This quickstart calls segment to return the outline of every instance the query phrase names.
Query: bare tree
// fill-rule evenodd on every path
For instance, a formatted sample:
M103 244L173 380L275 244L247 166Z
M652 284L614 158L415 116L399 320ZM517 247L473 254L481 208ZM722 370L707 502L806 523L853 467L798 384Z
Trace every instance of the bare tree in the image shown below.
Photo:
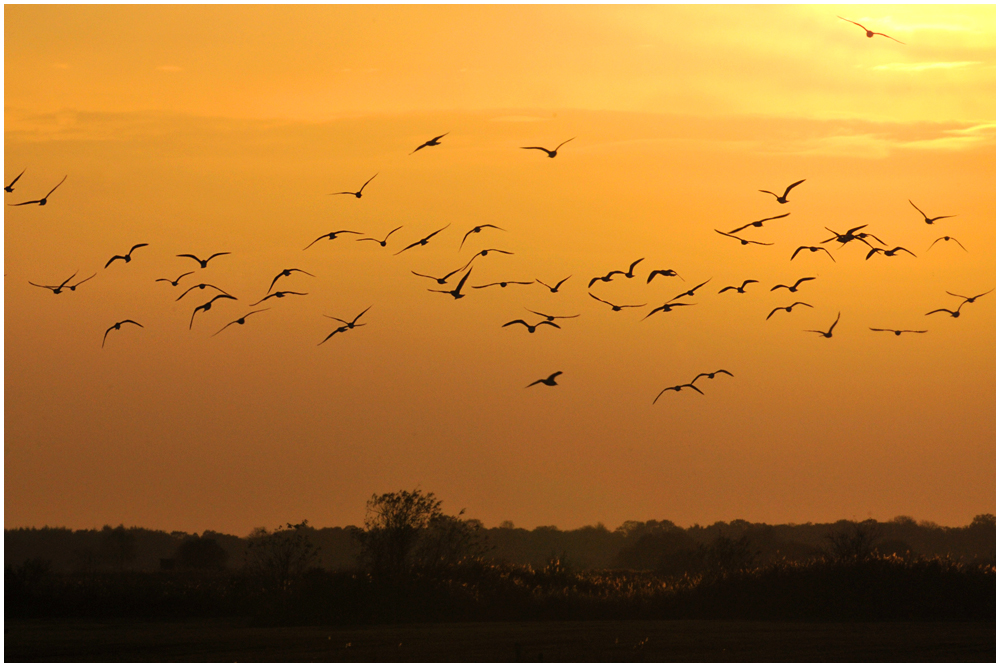
M842 522L845 526L827 535L827 540L829 544L828 552L831 557L839 561L857 561L869 559L877 553L876 544L881 536L881 528L876 520L870 519L860 522Z
M245 569L250 574L260 577L267 587L282 591L287 590L295 578L317 564L319 549L313 544L310 535L313 529L304 520L297 524L286 524L285 528L278 528L272 532L264 528L255 528L247 538Z

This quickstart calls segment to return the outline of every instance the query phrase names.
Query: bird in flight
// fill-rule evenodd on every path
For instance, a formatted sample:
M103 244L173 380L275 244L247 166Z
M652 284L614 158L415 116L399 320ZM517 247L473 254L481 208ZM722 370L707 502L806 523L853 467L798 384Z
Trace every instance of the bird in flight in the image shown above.
M62 289L74 278L77 272L74 272L71 276L64 281L60 285L56 286L51 286L38 284L28 281L31 285L43 288L52 290L53 294L57 295L61 293Z
M599 298L592 294L593 293L588 292L589 295L594 299L611 306L613 312L618 312L625 308L634 308L643 307L648 304L626 305L617 305Z
M745 288L748 284L752 283L756 283L759 281L752 279L748 279L743 281L743 283L739 287L735 286L727 286L720 290L719 294L729 290L734 290L738 293L745 293Z
M447 283L448 279L455 274L463 270L468 267L468 263L466 266L460 267L448 273L442 277L436 277L424 274L421 274L411 270L411 273L420 277L423 277L434 280L439 284L443 285Z
M656 308L651 311L642 319L644 320L649 317L658 312L671 312L673 308L677 307L695 305L690 303L679 303L669 302L657 308Z
M26 170L26 168L12 180L9 184L4 187L5 192L9 193L13 192L13 187L15 183L16 183Z
M544 317L547 321L552 321L556 319L568 319L575 318L580 316L579 314L572 316L558 316L545 314L540 312L525 308L529 312Z
M474 289L481 289L493 286L500 286L502 289L509 285L529 285L534 284L530 281L503 281L501 282L495 282L477 286L470 286Z
M708 283L712 279L709 279L685 292L678 295L669 301L675 301L678 299L685 297L693 297L695 292L701 287Z
M8 204L8 206L20 206L32 204L37 204L41 206L45 206L47 204L47 200L51 195L66 179L68 175L66 175L58 184L49 191L47 195L39 200L35 200L23 202L16 204Z
M115 255L106 263L105 268L107 268L116 260L121 259L128 263L131 261L131 256L132 252L138 248L144 247L149 245L146 243L135 244L125 255Z
M203 260L192 254L182 254L176 256L178 257L187 257L193 259L199 263L201 268L207 268L207 263L216 257L231 254L230 252L219 252L221 253L216 253L207 258L208 259Z
M445 133L434 138L422 144L416 148L411 152L411 155L425 147L436 146L440 144L439 140L445 136L450 133Z
M548 325L560 329L559 325L550 320L546 319L532 326L522 319L518 319L509 322L502 325L502 328L516 324L521 324L525 326L529 334L535 332L536 328L542 325Z
M860 236L854 233L868 226L866 224L848 230L848 231L842 234L835 231L827 227L823 227L835 235L834 236L821 242L826 243L835 240L839 241L841 243L841 247L847 243L854 240L862 240Z
M742 230L752 226L758 228L762 227L764 222L772 220L786 217L790 215L790 213L786 213L781 215L770 217L755 221L742 226L728 232L728 234L735 234Z
M806 281L815 280L815 277L804 277L797 280L792 286L788 286L783 284L779 284L772 287L770 291L774 291L780 288L784 288L788 290L793 293L797 292L800 284Z
M811 330L806 330L806 332L818 333L825 338L832 338L834 328L839 321L840 313L838 312L837 318L835 321L827 331Z
M665 270L655 270L650 273L647 279L647 285L652 281L652 279L658 275L663 275L667 277L678 277L683 281L684 279L675 271L671 269Z
M572 276L567 276L567 277L557 282L555 286L551 286L545 283L538 279L535 281L548 288L551 293L557 293L561 285Z
M598 276L591 279L588 283L588 288L592 287L595 283L599 281L604 282L610 282L615 272L613 271L603 276Z
M731 377L734 377L732 373L724 369L721 369L714 372L708 373L700 373L691 381L692 387L694 382L695 382L702 377L706 377L711 380L714 379L716 374L722 373L727 375Z
M344 325L336 329L323 339L318 345L322 345L324 343L336 334L341 333L347 332L350 328L355 328ZM359 324L355 327L367 326L364 324Z
M574 137L559 144L555 149L551 150L547 149L543 147L536 146L528 147L521 147L522 149L531 150L540 150L545 152L549 158L555 158L557 155L557 151L566 143L576 138Z
M378 174L378 173L366 181L359 190L355 192L351 192L347 191L343 192L329 193L329 195L352 195L359 199L362 197L362 193L367 184L371 182Z
M766 190L758 190L761 192L769 194L776 197L777 203L782 204L788 203L787 197L790 191L795 187L804 182L805 179L802 179L788 186L780 196L773 192Z
M783 310L787 312L791 312L792 308L797 305L803 305L809 307L814 307L808 303L802 302L796 302L786 307L778 307L773 309L768 315L765 319L769 320L771 316L777 312Z
M76 283L70 285L66 285L66 288L74 292L76 288L83 283L95 277L97 273L90 275L90 277L83 279Z
M628 271L617 270L609 272L608 276L612 276L616 274L620 274L624 275L628 279L635 277L633 272L635 268L640 262L644 261L644 258L640 258L632 263L629 267Z
M924 315L928 315L940 312L948 313L951 317L956 318L960 317L960 313L961 307L967 302L964 302L954 311L944 308L940 308L929 312Z
M306 250L320 240L325 238L331 240L336 239L338 235L343 234L362 234L359 232L348 230L337 230L339 231L332 232L325 234L321 235L303 249Z
M289 269L285 269L280 272L274 278L267 291L269 293L273 286L279 278L284 277L289 277L292 272L300 272L312 277L316 277L310 273L300 269L294 268Z
M203 290L208 287L218 290L222 294L229 294L226 291L213 285L205 283L200 283L189 288L174 301L178 301L182 298L188 293L195 289L199 289Z
M662 394L668 391L673 391L678 392L685 387L689 387L693 389L703 396L703 392L699 389L692 383L684 384L665 388L654 398L653 405Z
M928 251L939 241L953 241L959 245L962 249L968 252L965 248L956 238L949 236L943 236L935 240L928 249Z
M832 255L825 247L807 246L800 246L794 251L792 257L791 255L790 261L793 260L798 253L803 250L807 250L814 253L818 251L822 251L826 252L832 261L836 262Z
M546 378L537 380L529 384L524 388L529 388L537 384L543 384L547 386L557 386L556 378L563 373L561 370L550 375Z
M462 298L467 295L460 293L471 272L472 268L470 267L464 276L463 276L454 290L435 290L429 289L428 291L450 294L452 296L456 299Z
M844 20L860 27L865 30L867 38L871 38L876 35L883 36L888 38L901 44L906 44L899 40L892 37L884 33L879 32L875 32L867 28L861 24L851 20L845 18L838 15L838 18Z
M916 257L914 253L902 247L898 246L890 250L886 250L879 248L873 248L866 254L866 260L872 256L879 253L885 256L890 257L894 256L897 252L902 251Z
M402 228L402 226L398 226L398 227L389 232L382 240L370 237L360 238L355 241L373 241L378 243L382 247L386 247L387 243L387 239L395 232Z
M992 292L996 289L994 288L987 292L973 296L974 297L968 297L945 291L949 295L964 299L963 304L968 303L973 303L979 298Z
M236 298L226 294L220 294L213 297L210 301L195 308L193 312L191 320L189 324L189 330L192 328L195 315L200 311L204 311L206 312L211 309L213 303L219 299L228 299L237 300Z
M291 291L279 291L269 294L259 301L253 304L249 304L251 308L262 303L270 298L283 298L288 295L308 295L308 293L302 293Z
M929 225L933 223L938 220L953 217L957 217L957 215L949 215L939 216L932 218L929 217L910 200L908 200L911 204L923 217L925 223Z
M414 247L426 245L430 239L448 227L450 223L448 225L409 245L404 248L396 253L394 254L396 255L400 254L405 251Z
M137 322L130 319L125 319L125 320L118 322L112 326L107 329L102 340L102 348L104 347L108 334L113 330L120 330L122 325L126 323L131 323L140 327L141 328L145 328L141 324Z
M742 238L730 233L723 232L717 229L715 231L720 234L729 237L733 238L740 241L741 245L755 244L767 246L774 245L774 243L768 243L745 239Z
M172 286L177 287L180 280L187 275L193 274L195 271L191 271L183 273L174 280L169 279L165 278L156 279L155 282L159 282L162 281L170 283Z
M483 224L474 227L465 234L460 245L460 251L469 235L476 233L480 233L483 229L490 228L496 229L502 231L507 231L497 226L492 224Z
M928 330L900 330L888 329L874 328L870 327L870 330L877 332L891 332L898 336L899 336L903 333L926 333Z
M241 325L245 324L246 319L251 315L256 313L263 312L271 308L265 308L253 311L252 311L241 317L227 324L214 334L212 336L214 337L233 324L237 324Z
M373 306L369 306L356 316L350 321L344 320L340 318L329 316L324 315L324 317L338 321L345 325L348 329L352 329L356 326L363 326L357 324L357 320L365 314Z

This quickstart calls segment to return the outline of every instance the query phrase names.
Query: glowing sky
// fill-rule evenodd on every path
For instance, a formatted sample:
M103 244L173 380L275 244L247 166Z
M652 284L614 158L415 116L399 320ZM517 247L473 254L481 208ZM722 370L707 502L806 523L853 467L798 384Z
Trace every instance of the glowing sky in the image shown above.
M246 532L304 518L319 526L360 524L370 494L419 486L489 525L617 525L626 520L815 522L901 515L957 526L996 508L995 292L962 307L960 318L928 313L995 286L995 6L6 6L4 185L26 169L6 204L37 199L68 174L46 206L4 207L5 527L53 525L81 528L122 523L169 530ZM477 258L461 301L426 290L441 287L410 272L445 275L485 247L513 252ZM886 243L917 254L866 258L867 245L820 242L859 224ZM279 270L296 267L316 275L282 277L274 288L309 293L263 303L271 309L213 336L222 326L249 312ZM611 302L649 305L616 313L588 296L586 281L642 258L634 278L594 284L592 293ZM531 333L502 323L532 316L526 309L577 317ZM302 249L318 235L345 228L380 237L402 224L385 248L345 236ZM202 281L236 295L188 321L212 289L177 296ZM744 245L715 233L788 212L792 215L740 233L771 245ZM642 319L653 308L707 279L688 307ZM229 252L173 287L164 282L198 266L176 254ZM470 289L500 279L554 282L571 275L557 295L535 285ZM703 392L656 393L722 367L736 375L697 382ZM57 285L75 271L95 279L57 296L28 282ZM371 305L360 327L316 345L338 325ZM765 193L804 178L783 206ZM572 137L555 160L521 146L553 146ZM817 252L788 259L799 245L824 245L837 261ZM428 245L394 256L402 247L447 225ZM871 38L838 14L906 43ZM795 295L770 287L814 275ZM764 320L772 309L798 300L812 304ZM742 295L718 290L750 278L759 280ZM524 386L561 369L558 387ZM108 334L106 328L127 317L144 325ZM357 189L376 172L361 199L327 193ZM931 215L955 215L927 226L909 200ZM131 262L104 263L140 242ZM409 154L427 139L447 132L440 145ZM841 314L831 339L803 331L828 327ZM929 330L926 334L875 333L868 328ZM645 283L657 267L681 274Z

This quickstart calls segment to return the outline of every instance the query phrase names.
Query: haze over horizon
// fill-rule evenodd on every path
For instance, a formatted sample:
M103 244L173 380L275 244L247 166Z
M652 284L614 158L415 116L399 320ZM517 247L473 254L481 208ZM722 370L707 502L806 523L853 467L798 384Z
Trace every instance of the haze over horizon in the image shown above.
M627 520L668 519L682 526L740 519L775 524L909 516L956 527L996 508L996 293L963 306L960 318L924 314L996 287L995 6L108 6L7 5L5 12L5 185L25 169L5 203L37 199L68 174L46 206L5 207L5 527L133 525L155 529L238 533L307 519L314 527L360 525L371 494L419 487L487 525L617 526ZM514 253L477 258L468 283L569 279L556 295L536 284L467 290L461 301L426 289L448 289L411 272L442 276L487 247ZM916 254L865 258L867 245L820 242L860 224L865 231ZM308 293L261 304L271 309L212 335L252 309L278 271L292 266L316 275L282 277L274 288ZM649 305L616 313L589 297L586 281L643 258L634 278L595 283L589 292L615 303ZM533 316L526 309L579 317L530 333L503 323ZM344 236L302 249L319 235L344 228L380 238L402 224L385 247ZM211 290L176 297L203 281L237 296L191 318ZM715 232L790 212L742 235L774 246L742 245ZM642 319L651 309L708 279L687 307ZM656 393L722 367L735 376L698 381L702 392ZM74 271L94 279L58 296L28 283L57 285ZM360 327L316 345L338 325L370 306ZM230 252L203 269L177 254ZM870 38L838 14L902 40ZM813 305L764 319L772 309L798 300ZM523 146L554 146L572 137L554 159ZM801 179L784 206L768 194ZM815 275L794 294L770 287ZM525 385L561 370L557 387ZM833 254L803 252L788 260L800 245L823 245ZM110 332L108 327L127 317L144 327ZM427 246L393 254L442 227ZM681 275L645 281L650 270L669 268ZM176 287L154 280L196 270ZM932 216L954 215L927 226L910 201ZM140 242L130 262L104 263ZM447 132L440 145L411 153L420 143ZM375 174L360 198L328 194L357 189ZM744 295L718 291L754 278ZM840 314L831 340L804 331L827 329ZM924 330L899 336L869 328Z

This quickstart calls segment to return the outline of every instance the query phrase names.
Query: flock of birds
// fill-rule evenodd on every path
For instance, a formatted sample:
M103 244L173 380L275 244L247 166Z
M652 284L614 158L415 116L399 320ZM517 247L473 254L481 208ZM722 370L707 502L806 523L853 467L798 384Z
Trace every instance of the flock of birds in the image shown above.
M447 286L454 276L462 274L452 289L426 288L431 292L446 294L457 300L469 295L465 288L476 290L539 284L556 295L572 275L550 284L541 280L492 282L476 285L468 285L476 260L491 255L512 255L511 251L490 247L477 251L461 266L439 276L411 271L417 277L433 281L438 286ZM894 257L900 253L915 254L902 246L891 247L865 228L869 225L859 225L841 233L826 227L832 236L815 245L801 245L792 252L790 262L804 251L824 253L832 261L837 262L825 243L838 242L840 248L855 242L867 246L866 261L875 256ZM616 312L647 307L649 303L637 304L615 303L592 293L593 286L612 282L619 276L626 280L638 277L637 268L646 258L638 258L625 269L614 269L590 279L587 285L587 295ZM212 298L193 308L189 322L190 331L198 313L207 313L220 301L239 299L222 288L206 282L199 282L186 287L176 301L195 291L212 290ZM381 237L367 236L357 230L341 229L320 235L302 249L307 251L321 241L352 237L358 242L372 242L385 249L391 237L402 229L400 224ZM556 320L579 318L581 314L555 315L524 308L541 319L533 322L520 318L505 322L501 327L523 327L530 335L543 328L561 329ZM266 296L248 306L254 308L272 299L309 296L307 292L273 289L279 280L298 274L316 277L302 268L285 268L271 279ZM715 230L719 235L739 241L741 245L775 245L768 242L739 236L744 230L764 228L764 224L792 215L787 212L750 222L729 231ZM696 305L683 299L692 297L710 282L709 278L648 311L640 322L658 314ZM197 266L173 278L158 278L155 282L165 282L178 289L183 279L207 268L213 260L233 253L217 252L204 259L194 254L177 254L176 258L193 260ZM371 309L370 305L351 319L323 315L340 323L316 345L323 345L335 336L367 325L359 320ZM692 381L663 388L652 401L654 405L665 392L689 389L703 395L696 382L704 377L712 381L718 373L733 377L729 370L721 369L710 373L699 373ZM75 282L77 271L57 285L28 282L33 286L51 291L55 295L74 290L95 277L96 273ZM942 312L958 319L963 307L990 293L991 290L971 296L945 292L962 301L953 309L943 307L927 312L927 316ZM451 225L446 225L394 251L395 256L427 245ZM801 178L787 186L780 194L762 188L760 192L773 196L779 205L790 204L789 193L807 181ZM134 252L150 244L137 242L124 254L114 254L103 267L107 271L115 262L132 263ZM464 232L459 245L461 251L469 238L489 230L507 231L497 225L480 223ZM211 336L217 336L234 325L244 325L251 316L270 310L270 306L250 311L216 330ZM776 284L769 291L785 290L796 295L805 284L815 280L817 276L803 276L790 285ZM653 268L646 274L646 285L658 277L684 279L673 268ZM17 207L29 205L47 206L50 196L67 180L65 175L44 197L7 205ZM746 294L748 286L760 283L755 279L745 279L738 285L724 285L717 293ZM109 334L127 325L143 328L142 324L132 319L123 319L106 328L102 340L102 349L107 343ZM764 318L769 321L780 310L790 314L795 307L814 308L811 303L795 301L789 305L774 307ZM543 151L548 158L556 158L560 149L577 137L572 137L550 149L540 146L525 146L521 149ZM380 174L376 173L357 190L333 192L330 196L349 195L361 200L365 188ZM956 215L927 216L914 202L909 201L927 226ZM827 339L832 338L840 317L840 312L828 329L804 330ZM410 154L439 145L449 133L443 133L417 146ZM918 330L868 327L874 332L892 332L896 337L904 333L923 334L928 330ZM557 386L557 379L563 372L557 371L528 385ZM963 251L969 252L954 236L946 235L933 240L928 252L940 241L955 242ZM3 190L11 194L26 170L22 170ZM898 41L884 34L871 31L855 22L839 17L863 28L869 38L877 35Z

